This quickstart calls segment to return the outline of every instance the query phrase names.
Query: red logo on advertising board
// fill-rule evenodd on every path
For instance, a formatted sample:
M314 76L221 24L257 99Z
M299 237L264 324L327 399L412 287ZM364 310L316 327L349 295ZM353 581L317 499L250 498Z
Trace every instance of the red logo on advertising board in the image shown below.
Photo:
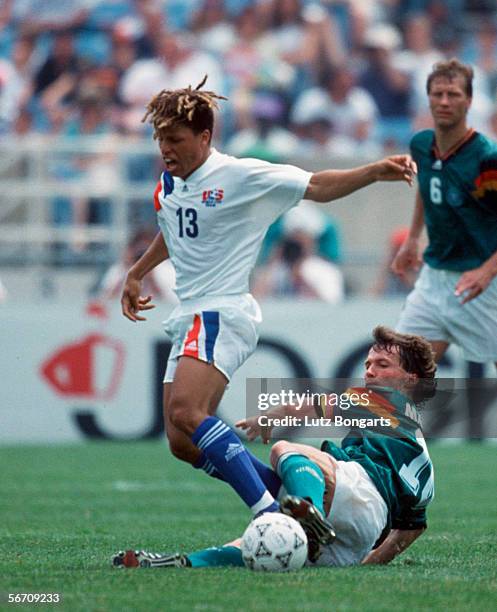
M107 400L113 397L118 387L123 371L125 349L122 342L94 332L81 340L62 346L39 366L41 375L53 390L60 395L68 397L102 400Z

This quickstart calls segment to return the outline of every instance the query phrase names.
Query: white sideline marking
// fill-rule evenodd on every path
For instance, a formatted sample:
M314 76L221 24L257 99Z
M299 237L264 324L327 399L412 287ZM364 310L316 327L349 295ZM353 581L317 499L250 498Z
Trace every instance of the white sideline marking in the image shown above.
M123 492L158 491L171 491L198 492L204 489L202 486L196 483L190 482L173 483L157 482L148 482L135 481L119 480L111 482L111 488L117 491Z

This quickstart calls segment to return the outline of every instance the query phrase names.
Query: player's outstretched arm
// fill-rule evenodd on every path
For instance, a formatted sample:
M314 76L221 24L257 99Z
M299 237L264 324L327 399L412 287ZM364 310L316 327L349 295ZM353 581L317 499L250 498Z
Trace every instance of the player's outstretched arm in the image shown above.
M406 240L397 253L391 265L392 271L400 276L405 278L410 269L418 270L420 268L422 261L420 254L420 239L424 226L424 206L419 189L416 194L415 205L408 236Z
M421 529L407 530L392 529L389 534L379 547L371 551L363 560L361 564L387 564L409 547L427 528L419 528Z
M135 263L128 272L123 289L121 300L122 313L125 317L134 322L146 320L145 317L137 315L141 311L148 310L155 307L151 302L152 296L141 297L141 282L145 275L160 263L168 258L169 254L162 234L159 232L143 255Z
M409 185L413 184L414 176L417 171L416 164L409 155L398 155L388 157L379 161L349 170L327 170L319 172L313 174L303 198L319 202L328 202L348 195L377 181L406 181Z

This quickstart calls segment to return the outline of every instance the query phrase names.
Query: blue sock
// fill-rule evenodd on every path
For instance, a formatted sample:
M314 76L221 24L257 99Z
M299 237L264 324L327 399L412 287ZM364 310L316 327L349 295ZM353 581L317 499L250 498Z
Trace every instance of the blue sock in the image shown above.
M251 461L251 462L267 489L274 498L277 498L278 493L282 485L282 481L276 472L270 467L260 460L247 449L245 449Z
M200 456L194 464L192 464L195 469L201 469L207 474L212 477L220 480L225 482L225 480L221 474L207 458L204 452L202 451Z
M315 506L324 514L323 499L325 488L325 482L323 473L318 465L303 455L291 453L288 453L281 456L278 462L277 469L285 488L289 494L310 499Z
M193 443L204 453L206 458L222 476L233 488L254 513L278 511L279 506L267 489L253 465L250 456L236 434L218 417L206 417L191 436Z
M189 559L192 568L231 566L244 566L244 564L240 548L233 546L225 546L221 547L214 547L205 549L188 554L187 557Z
M268 490L275 499L282 485L281 480L278 474L260 460L247 449L245 449L255 469ZM193 465L194 468L201 469L206 472L209 476L225 481L222 475L206 457L204 452L202 452L198 459Z

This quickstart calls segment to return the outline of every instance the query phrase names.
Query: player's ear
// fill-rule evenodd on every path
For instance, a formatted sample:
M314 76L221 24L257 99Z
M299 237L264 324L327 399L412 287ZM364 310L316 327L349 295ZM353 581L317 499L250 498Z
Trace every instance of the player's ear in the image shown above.
M212 134L210 130L208 129L206 129L202 131L201 136L201 140L202 144L206 145L210 144L212 138Z

